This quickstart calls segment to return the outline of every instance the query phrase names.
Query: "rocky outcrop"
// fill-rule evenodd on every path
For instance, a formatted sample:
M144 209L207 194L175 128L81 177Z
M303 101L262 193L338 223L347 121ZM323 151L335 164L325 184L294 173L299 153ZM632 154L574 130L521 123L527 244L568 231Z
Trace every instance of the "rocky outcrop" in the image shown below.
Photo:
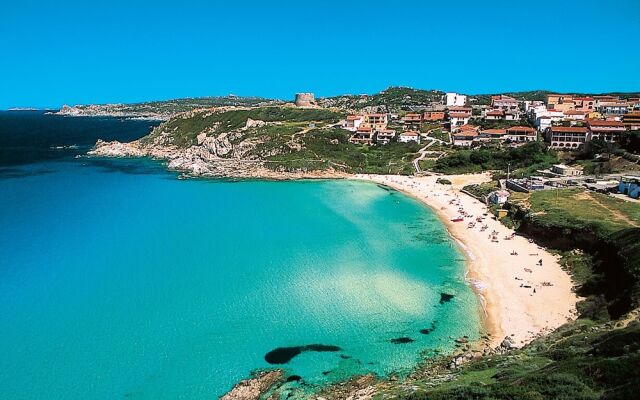
M88 152L89 155L109 157L142 157L147 155L147 151L141 148L137 142L123 143L116 141L109 142L98 140L92 150Z
M221 400L257 400L276 384L284 382L284 372L281 370L272 370L259 372L251 378L243 380L236 384L230 392L221 397Z

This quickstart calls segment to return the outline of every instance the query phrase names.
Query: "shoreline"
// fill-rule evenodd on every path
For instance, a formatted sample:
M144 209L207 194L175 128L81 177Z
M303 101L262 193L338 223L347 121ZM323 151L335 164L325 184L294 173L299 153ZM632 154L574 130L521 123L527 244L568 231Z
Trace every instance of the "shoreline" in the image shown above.
M232 159L201 160L198 154L191 154L187 151L175 153L175 149L143 149L137 143L99 142L87 155L111 158L133 158L146 157L165 162L167 169L180 173L179 178L258 180L286 181L291 180L348 179L375 183L400 191L433 210L444 225L465 258L466 279L476 294L483 309L482 321L484 330L489 334L489 345L492 349L504 344L510 347L520 347L570 321L577 317L576 304L579 299L573 291L573 283L569 274L561 269L556 256L524 238L502 224L489 213L486 205L459 190L465 185L490 181L488 173L481 174L442 176L452 181L452 185L436 184L437 176L427 176L421 177L398 175L353 174L331 170L304 172L285 172L266 168L263 163ZM459 214L458 207L473 216L461 222L452 222ZM467 227L468 222L476 221L476 217L484 217L472 230ZM487 231L480 231L479 225L486 225ZM489 232L495 232L494 241L489 238Z
M490 336L490 347L494 348L501 345L507 337L512 347L520 347L578 317L574 307L579 299L572 290L573 283L569 274L562 270L555 255L520 236L505 240L513 231L487 215L481 224L488 225L487 233L481 232L479 227L468 228L467 224L488 211L487 206L460 191L462 186L487 181L489 176L485 174L446 176L454 185L436 184L436 176L418 177L394 175L378 175L356 174L351 179L384 185L412 197L433 210L442 222L465 258L465 277L476 294L484 312L482 316L484 328ZM474 216L462 222L451 221L459 214L458 206ZM488 235L492 231L497 231L498 243L492 242ZM541 282L551 282L554 286L544 286ZM543 266L537 266L537 260L542 260ZM511 255L515 251L519 255Z
M476 355L522 347L538 337L545 335L566 323L577 318L576 304L579 299L573 291L573 282L569 274L560 268L558 257L520 236L505 240L507 236L515 235L514 231L503 225L489 213L486 205L459 190L464 186L489 181L489 174L421 177L398 175L353 174L332 170L304 172L289 172L267 169L263 163L234 159L202 160L199 155L173 149L144 149L131 144L101 142L87 154L91 157L120 158L135 158L146 157L164 162L167 169L179 173L179 178L288 181L335 179L347 179L378 184L398 191L414 199L434 211L465 258L465 280L471 287L478 299L481 324L481 339L469 344L463 353L452 354L452 362L456 365ZM485 233L478 227L471 229L466 225L482 215L485 219L476 225L486 224L489 228ZM462 222L451 221L459 214L458 207L473 216ZM438 177L448 178L453 185L436 184ZM496 231L497 244L487 234ZM419 375L420 362L413 371ZM553 286L545 286L542 282L550 282ZM509 252L518 252L515 257ZM543 265L537 265L540 259Z

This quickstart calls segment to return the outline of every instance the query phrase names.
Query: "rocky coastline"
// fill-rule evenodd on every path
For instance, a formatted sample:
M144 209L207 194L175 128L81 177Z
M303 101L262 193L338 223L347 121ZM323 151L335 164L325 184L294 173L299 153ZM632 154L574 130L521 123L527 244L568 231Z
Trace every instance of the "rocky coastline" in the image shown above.
M72 106L64 105L60 110L53 112L49 112L49 114L56 115L74 117L107 117L157 121L164 121L169 119L172 115L169 113L164 113L152 111L134 111L127 109L125 105L99 105L77 106Z

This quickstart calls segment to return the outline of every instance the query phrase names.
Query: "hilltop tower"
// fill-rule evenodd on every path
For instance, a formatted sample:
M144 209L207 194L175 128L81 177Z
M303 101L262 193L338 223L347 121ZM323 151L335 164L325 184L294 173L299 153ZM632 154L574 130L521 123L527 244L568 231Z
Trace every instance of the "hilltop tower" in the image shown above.
M317 106L317 104L315 100L315 97L313 93L297 93L295 96L295 105L299 107L313 107Z

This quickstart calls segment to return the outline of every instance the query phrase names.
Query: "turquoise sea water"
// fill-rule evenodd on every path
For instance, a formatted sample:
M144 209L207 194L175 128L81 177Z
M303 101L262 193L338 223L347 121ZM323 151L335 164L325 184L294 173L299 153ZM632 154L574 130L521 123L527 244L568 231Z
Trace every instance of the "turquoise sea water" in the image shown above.
M304 352L281 366L312 384L334 381L357 373L374 372L380 374L408 371L419 360L421 351L452 350L454 338L466 335L477 339L480 327L477 299L465 282L463 259L434 213L409 197L372 184L348 181L291 182L221 182L201 180L178 180L155 163L143 160L67 160L25 165L0 181L0 399L212 399L257 368L274 367L264 360L265 354L278 347L318 344L340 346L339 352ZM415 341L396 345L390 340L406 336ZM441 302L441 292L455 295L449 302ZM428 335L418 331L434 328Z

